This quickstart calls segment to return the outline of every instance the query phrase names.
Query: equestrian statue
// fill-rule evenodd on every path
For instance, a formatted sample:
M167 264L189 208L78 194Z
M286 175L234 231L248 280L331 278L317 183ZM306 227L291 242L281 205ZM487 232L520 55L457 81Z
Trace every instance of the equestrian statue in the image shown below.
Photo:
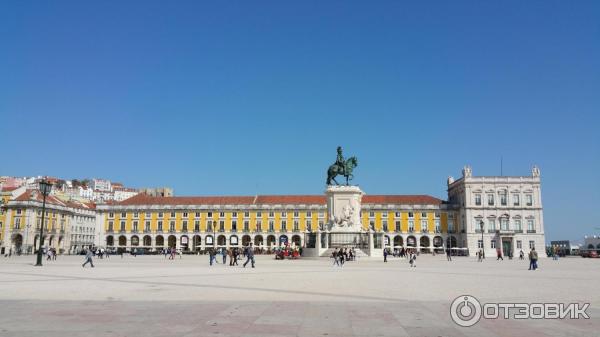
M344 176L346 179L346 185L349 185L349 180L353 180L353 175L352 173L354 168L357 167L357 157L353 156L345 160L342 153L342 147L338 146L337 149L337 158L335 163L328 168L327 175L327 185L332 185L332 180L336 185L340 184L334 179L338 175Z

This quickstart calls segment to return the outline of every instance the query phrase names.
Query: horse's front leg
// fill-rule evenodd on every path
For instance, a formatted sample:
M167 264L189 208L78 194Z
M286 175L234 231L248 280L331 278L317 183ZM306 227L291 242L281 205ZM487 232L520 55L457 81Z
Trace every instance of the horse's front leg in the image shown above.
M339 185L340 184L336 181L335 177L332 177L333 181L337 184L335 185Z

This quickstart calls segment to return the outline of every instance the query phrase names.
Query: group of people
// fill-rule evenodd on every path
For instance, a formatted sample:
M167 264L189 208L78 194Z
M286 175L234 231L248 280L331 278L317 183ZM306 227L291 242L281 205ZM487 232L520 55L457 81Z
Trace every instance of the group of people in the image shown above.
M162 253L166 259L168 255L168 259L170 260L174 260L175 259L175 255L178 254L179 254L180 259L182 257L182 253L181 250L177 250L173 247L169 247L171 248L164 248L162 251Z
M351 261L355 260L356 254L356 252L354 248L349 248L351 249L345 248L335 248L330 257L334 259L333 265L342 266L344 265L345 261Z
M212 266L214 262L215 264L218 263L216 255L221 254L222 256L222 264L225 265L227 264L227 260L229 257L229 266L237 266L238 262L239 256L242 255L247 258L243 265L244 269L248 263L251 263L251 267L255 268L254 250L251 243L250 245L242 249L236 248L238 247L228 249L224 248L220 249L210 249L208 253L209 255L209 265Z
M53 260L54 262L57 258L57 253L55 248L49 248L48 250L47 248L46 254L47 258L45 259L48 261Z

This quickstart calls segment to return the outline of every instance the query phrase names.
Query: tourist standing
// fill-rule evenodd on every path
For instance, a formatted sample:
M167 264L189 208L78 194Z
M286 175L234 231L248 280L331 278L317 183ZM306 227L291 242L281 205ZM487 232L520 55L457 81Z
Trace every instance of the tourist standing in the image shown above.
M478 262L482 262L483 260L483 254L482 249L479 249L477 253L478 261Z
M451 250L448 246L446 249L447 261L452 261L451 254Z
M411 267L416 267L416 258L417 258L415 253L412 251L411 250L409 261Z
M519 258L520 260L524 260L524 252L521 250L520 249Z
M502 252L500 248L497 248L497 260L503 260Z
M386 249L384 249L383 254L384 259L384 263L387 263L388 250Z
M337 265L340 266L339 262L339 258L337 249L334 249L333 253L332 251L332 256L331 256L334 260L333 265Z
M94 268L94 265L92 260L94 255L92 251L89 248L86 252L84 264L83 262L82 267L86 268L85 267L86 264L90 263L91 267Z
M226 248L222 248L221 253L222 253L223 265L226 265L227 259L227 250Z
M255 268L255 263L254 254L252 246L252 243L250 243L246 250L245 254L247 258L246 262L243 265L244 269L248 263L248 262L252 262L251 263L252 268Z
M345 261L345 258L344 253L342 249L340 249L339 254L339 258L340 266L343 266Z
M539 267L537 265L538 255L534 248L532 248L529 254L530 264L529 270L535 270Z

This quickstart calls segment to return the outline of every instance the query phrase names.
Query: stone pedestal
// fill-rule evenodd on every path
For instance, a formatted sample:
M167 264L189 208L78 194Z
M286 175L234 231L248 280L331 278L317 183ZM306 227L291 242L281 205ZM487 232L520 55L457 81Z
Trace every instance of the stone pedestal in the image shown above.
M362 231L361 218L360 220L361 202L363 193L358 186L328 186L326 192L328 213L329 221L327 225L330 232L358 232Z

